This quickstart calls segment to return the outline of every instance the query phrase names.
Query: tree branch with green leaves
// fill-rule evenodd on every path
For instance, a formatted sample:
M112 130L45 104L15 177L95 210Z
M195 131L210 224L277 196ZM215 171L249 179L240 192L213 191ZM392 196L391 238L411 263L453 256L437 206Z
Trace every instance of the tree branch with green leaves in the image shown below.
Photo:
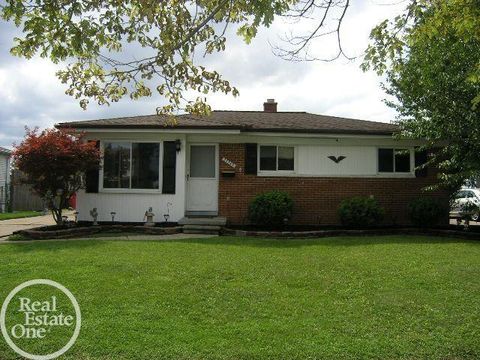
M480 2L476 0L417 0L410 3L405 13L392 20L386 20L373 29L371 33L372 42L367 50L363 66L364 70L373 69L379 74L385 76L384 88L389 97L387 104L396 110L398 114L397 121L401 129L400 137L427 140L425 148L434 149L429 162L440 168L439 183L455 189L469 178L480 175L480 106Z
M227 43L226 31L229 26L235 26L237 35L248 43L256 36L260 27L269 27L276 17L307 19L317 16L316 25L309 35L293 35L287 42L287 49L280 55L291 60L308 59L308 44L317 38L328 35L332 30L326 30L328 23L334 23L334 33L338 33L339 51L335 58L343 54L340 39L340 27L351 0L193 0L189 1L173 0L164 1L150 0L6 0L0 9L0 16L7 21L12 21L23 30L23 37L15 38L12 54L29 59L36 55L51 59L54 63L65 62L69 65L56 74L67 87L67 94L77 99L84 110L91 100L101 105L116 102L125 97L137 99L157 94L167 102L156 111L169 114L182 110L192 113L205 114L211 110L206 101L206 94L219 92L235 96L239 95L239 90L215 70L199 64L195 56L198 51L204 56L224 51ZM330 17L339 8L341 17L335 20ZM135 55L128 57L126 51L132 47ZM192 92L197 97L191 100Z

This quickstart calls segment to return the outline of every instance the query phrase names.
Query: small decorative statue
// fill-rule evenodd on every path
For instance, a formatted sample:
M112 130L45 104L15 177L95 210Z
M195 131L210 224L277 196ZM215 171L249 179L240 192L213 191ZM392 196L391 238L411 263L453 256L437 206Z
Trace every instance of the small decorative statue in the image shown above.
M145 220L146 218L145 226L154 226L155 224L153 220L153 218L155 215L153 212L153 211L152 207L148 207L150 208L145 212L144 219Z
M90 214L93 219L93 225L95 226L99 225L98 224L97 220L98 216L97 208L93 208L90 212Z

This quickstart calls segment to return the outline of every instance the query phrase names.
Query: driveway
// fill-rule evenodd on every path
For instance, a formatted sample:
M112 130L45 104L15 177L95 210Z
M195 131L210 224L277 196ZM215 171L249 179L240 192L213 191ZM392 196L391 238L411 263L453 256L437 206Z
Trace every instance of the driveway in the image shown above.
M15 231L28 229L37 227L42 226L51 225L55 225L55 220L54 222L53 217L49 212L49 214L42 216L23 218L4 220L0 221L0 238L11 235ZM71 212L66 212L65 215L70 215L69 218L73 218Z

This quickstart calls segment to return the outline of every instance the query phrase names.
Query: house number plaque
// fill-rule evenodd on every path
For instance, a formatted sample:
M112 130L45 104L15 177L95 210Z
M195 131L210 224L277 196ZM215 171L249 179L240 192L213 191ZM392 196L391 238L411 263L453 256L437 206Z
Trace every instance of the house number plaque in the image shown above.
M232 161L224 157L223 156L222 161L231 167L235 169L237 165Z

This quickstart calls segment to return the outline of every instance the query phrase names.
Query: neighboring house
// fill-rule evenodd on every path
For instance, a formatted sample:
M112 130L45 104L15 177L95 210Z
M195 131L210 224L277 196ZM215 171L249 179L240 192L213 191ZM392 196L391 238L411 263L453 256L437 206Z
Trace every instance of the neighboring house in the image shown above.
M7 209L7 202L9 198L10 182L10 159L11 151L0 146L0 212L5 212Z
M168 125L168 119L157 115L74 122L58 124L60 128L73 128L86 132L88 139L96 140L104 156L102 170L87 175L87 189L78 193L77 206L80 220L91 220L90 210L97 208L100 221L110 221L112 212L116 212L115 220L122 222L141 222L147 208L152 207L157 222L163 221L163 215L168 213L170 221L178 221L185 216L224 216L233 224L246 224L248 204L256 194L273 189L287 190L295 202L292 224L338 225L337 208L342 199L354 196L374 196L386 210L385 223L408 224L407 208L409 201L424 195L421 189L435 181L433 168L415 173L415 164L425 160L423 154L413 151L421 142L408 140L393 140L392 135L397 129L395 125L384 123L318 115L302 112L277 112L277 104L270 98L264 105L264 111L215 111L208 117L177 115L175 125ZM446 194L438 192L426 195L440 197L446 201Z

